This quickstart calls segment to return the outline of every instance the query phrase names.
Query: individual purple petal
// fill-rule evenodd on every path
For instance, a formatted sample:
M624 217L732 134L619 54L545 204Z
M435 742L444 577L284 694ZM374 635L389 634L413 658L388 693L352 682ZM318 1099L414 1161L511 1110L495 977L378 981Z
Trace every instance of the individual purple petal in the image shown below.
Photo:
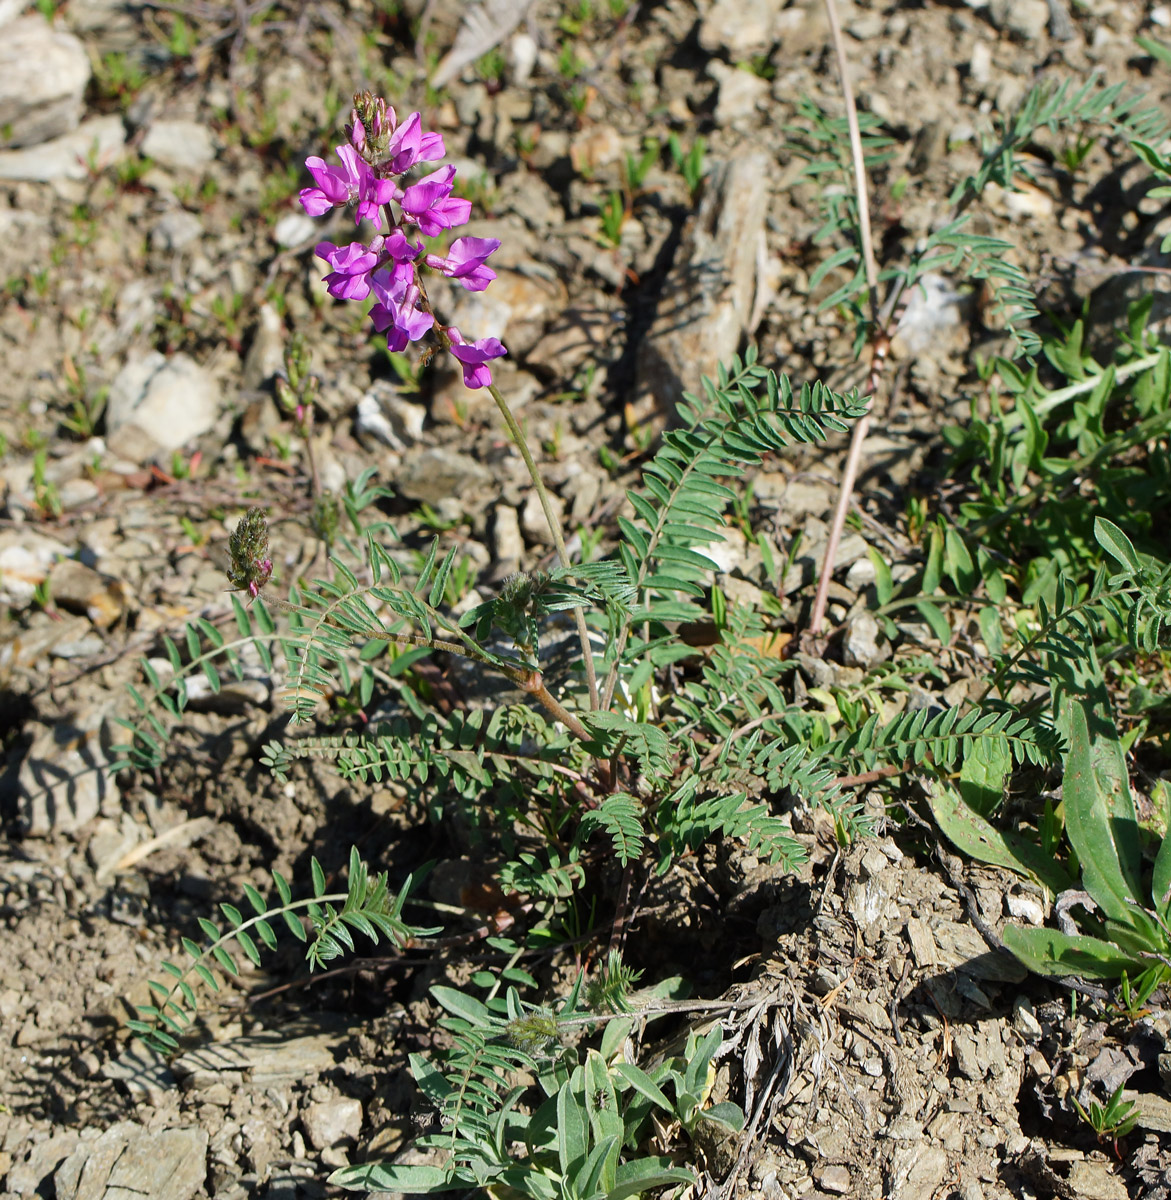
M349 182L351 192L356 192L360 187L363 180L371 174L369 166L362 160L353 146L348 143L334 148L343 165L343 170Z
M452 354L461 363L465 386L471 389L478 389L492 385L492 376L487 364L491 360L505 355L507 351L499 340L494 337L483 338L471 343L465 342L456 327L452 326L446 329Z
M430 314L409 306L399 308L376 304L370 310L370 317L377 331L386 333L387 348L391 352L402 352L410 342L419 340L433 325L435 319Z
M320 157L312 156L306 159L306 166L317 183L318 187L302 189L300 193L301 202L307 213L312 216L320 216L334 207L347 203L350 197L349 183L343 173L327 164Z
M428 265L455 280L470 291L483 291L496 277L496 273L485 265L485 261L501 244L499 239L463 236L453 242L445 258L434 254L427 255L425 260Z
M417 257L422 248L421 244L412 244L402 230L396 227L387 235L382 244L385 253L392 259L400 263L411 262Z
M377 229L381 230L381 208L393 198L396 190L393 181L376 178L371 172L360 186L358 203L354 223L359 224L363 219L369 219Z

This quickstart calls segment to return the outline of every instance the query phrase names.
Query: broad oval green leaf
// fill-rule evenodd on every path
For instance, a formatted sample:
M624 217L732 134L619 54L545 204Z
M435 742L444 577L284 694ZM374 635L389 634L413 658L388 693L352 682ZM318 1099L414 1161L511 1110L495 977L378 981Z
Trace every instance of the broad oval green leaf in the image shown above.
M1140 899L1131 882L1138 875L1133 857L1137 844L1137 824L1127 782L1114 777L1108 753L1117 743L1116 731L1107 727L1102 713L1095 713L1095 729L1092 741L1086 707L1082 701L1070 700L1068 714L1070 745L1066 760L1063 787L1067 834L1082 865L1083 885L1106 915L1123 924L1134 926L1137 913L1133 903ZM1105 794L1104 783L1125 794Z
M380 1191L424 1194L444 1191L467 1190L466 1182L452 1181L444 1169L428 1165L401 1165L383 1162L347 1166L331 1173L328 1183L356 1191Z
M1007 926L1003 934L1004 944L1023 964L1035 973L1050 976L1077 975L1103 979L1117 979L1125 969L1131 977L1142 971L1148 964L1126 954L1111 943L1085 935L1068 935L1050 928Z
M1132 544L1126 534L1115 524L1106 518L1099 516L1094 520L1094 531L1095 537L1104 550L1129 571L1136 573L1140 570L1139 560Z

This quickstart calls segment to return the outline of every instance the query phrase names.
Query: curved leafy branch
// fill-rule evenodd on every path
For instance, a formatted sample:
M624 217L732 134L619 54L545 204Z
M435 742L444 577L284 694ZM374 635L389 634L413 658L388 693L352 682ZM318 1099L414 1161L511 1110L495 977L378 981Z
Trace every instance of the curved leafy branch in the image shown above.
M708 574L717 566L700 548L722 540L723 515L735 494L721 479L741 477L746 469L793 442L808 443L823 440L831 432L842 432L866 410L855 394L843 397L818 383L802 385L796 396L789 378L757 365L755 348L750 348L743 361L734 357L730 369L719 367L718 382L703 378L704 400L686 392L678 410L685 427L664 432L662 446L643 472L643 487L626 493L635 513L634 518L620 517L620 558L644 605L621 620L603 690L602 709L609 709L623 663L632 622L694 620L702 611L692 600L703 593Z
M241 971L229 947L236 946L253 965L260 966L261 954L257 941L270 951L278 945L274 923L279 919L296 939L307 944L306 956L311 968L320 967L354 948L352 930L361 933L377 944L383 938L400 949L416 938L429 936L438 930L415 928L402 921L401 912L413 880L409 876L396 895L391 894L385 873L371 877L356 848L351 849L348 887L345 893L326 894L326 876L315 857L311 862L313 897L294 901L290 885L279 872L272 872L279 903L270 905L255 888L244 884L245 898L254 915L246 918L238 907L225 903L219 906L230 927L225 930L204 917L198 923L209 944L202 946L187 936L181 942L189 960L184 966L164 959L161 967L171 979L170 986L154 980L147 981L156 1003L139 1006L140 1018L127 1024L147 1044L162 1054L173 1053L196 1014L199 1000L192 981L199 980L214 992L221 990L215 971L237 978ZM307 915L313 934L311 938L298 913Z

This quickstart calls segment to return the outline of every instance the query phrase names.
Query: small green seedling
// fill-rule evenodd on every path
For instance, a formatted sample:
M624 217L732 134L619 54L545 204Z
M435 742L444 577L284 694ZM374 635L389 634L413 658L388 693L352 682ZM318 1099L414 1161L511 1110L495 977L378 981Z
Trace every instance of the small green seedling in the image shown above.
M1120 1084L1104 1106L1095 1100L1091 1100L1088 1111L1074 1098L1073 1103L1081 1119L1092 1128L1100 1141L1111 1140L1118 1155L1118 1140L1128 1135L1134 1128L1138 1120L1137 1103L1121 1100L1124 1084Z

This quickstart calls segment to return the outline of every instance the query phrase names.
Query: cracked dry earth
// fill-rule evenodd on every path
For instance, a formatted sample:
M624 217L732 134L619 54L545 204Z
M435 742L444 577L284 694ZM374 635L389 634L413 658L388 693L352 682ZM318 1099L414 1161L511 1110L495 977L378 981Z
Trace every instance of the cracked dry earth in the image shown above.
M167 1063L132 1042L125 1023L194 921L277 871L303 879L311 853L336 874L351 842L394 879L435 858L434 893L473 870L457 831L430 824L387 788L353 789L312 764L281 787L259 766L259 747L282 730L281 679L256 665L218 695L197 691L157 778L105 771L143 658L194 617L231 624L222 570L227 533L248 504L268 507L284 580L314 562L302 452L273 400L273 380L291 332L307 332L322 385L315 457L335 491L370 467L396 492L386 509L405 538L417 537L423 505L451 526L478 589L549 551L524 470L478 396L438 362L411 391L349 312L324 300L311 245L331 232L295 206L304 156L330 146L349 92L370 85L440 130L475 189L478 233L503 238L497 286L454 312L461 327L500 334L510 349L500 379L548 460L544 473L572 528L593 522L610 531L644 444L673 396L750 340L794 377L849 381L851 330L807 285L821 258L818 198L785 140L802 96L842 112L820 3L672 1L584 19L555 3L533 4L503 41L500 79L455 66L445 89L429 94L413 30L441 55L453 44L464 5L327 0L239 5L0 0L0 228L6 288L0 301L0 493L0 710L7 752L0 851L0 1195L95 1200L326 1196L329 1169L363 1157L405 1156L426 1118L405 1061L435 1036L431 983L467 977L457 950L362 960L326 980L306 981L294 951L281 952L204 1010L198 1038ZM1168 1012L1124 1023L1098 997L1030 978L994 946L1005 919L1042 919L1041 899L1018 879L960 862L927 830L903 825L842 855L815 813L792 815L810 861L788 876L721 844L643 888L629 938L655 949L640 965L653 977L684 973L702 996L718 999L729 1044L714 1089L746 1107L747 1135L703 1146L697 1195L796 1198L1164 1198L1171 1190ZM875 178L880 238L912 241L941 217L951 185L978 161L977 136L1039 77L1122 80L1167 103L1167 81L1134 44L1171 26L1167 5L1112 1L855 4L841 5L859 102L893 139L892 160ZM841 544L830 614L840 624L866 586L870 544L903 566L917 553L891 523L929 462L942 425L968 412L969 352L995 353L1000 335L949 279L936 279L929 303L912 307L892 350L893 388L877 410L859 493L860 527ZM1159 262L1159 213L1138 204L1140 175L1107 138L1072 176L1040 145L1027 190L993 198L979 231L1010 236L1053 309L1117 314L1154 275L1109 282L1117 264ZM780 455L755 477L753 521L802 546L782 587L787 620L799 623L825 540L843 448ZM665 156L651 167L618 247L599 245L600 213L628 155L669 134L706 138L709 178L696 202ZM1108 1094L1122 1082L1143 1103L1140 1125L1123 1146L1099 1145L1071 1115L1070 1095ZM730 534L721 585L735 603L754 603L765 580L745 541ZM803 664L808 685L858 682L864 661ZM943 699L962 699L966 669L937 645ZM568 37L580 61L570 90L558 54Z

